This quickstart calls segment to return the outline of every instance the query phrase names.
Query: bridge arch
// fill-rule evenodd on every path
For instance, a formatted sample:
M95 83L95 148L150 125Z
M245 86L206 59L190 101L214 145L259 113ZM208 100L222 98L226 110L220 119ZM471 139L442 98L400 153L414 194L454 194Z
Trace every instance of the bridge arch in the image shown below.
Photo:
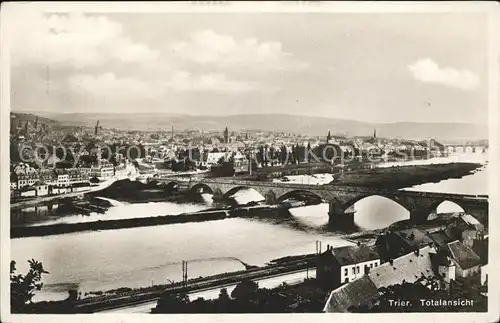
M234 195L238 192L242 190L249 190L253 188L246 186L237 186L230 189L222 195L224 195L224 197L230 197Z
M388 196L377 194L363 194L365 195L360 195L343 203L342 207L345 209L352 207L358 202L359 202L368 198L375 198L377 197L386 199L396 203L408 211L411 211L411 207L407 205L401 200L396 196Z
M179 183L176 181L172 181L165 183L164 189L165 188L167 190L172 190L176 188L177 186L178 188Z
M460 212L465 212L465 207L461 206L459 202L447 200L442 200L435 203L431 206L431 212L434 211L439 214L439 213Z
M298 190L293 190L285 193L278 197L276 200L277 203L280 203L292 197L306 197L317 199L321 201L325 201L322 197L315 193L307 190L303 190L297 189Z
M363 195L342 204L337 212L343 210L348 215L352 209L356 213L347 216L353 217L351 222L361 228L370 230L373 229L382 229L387 227L396 222L404 220L409 220L411 215L411 208L395 198L387 196L375 194L370 194L366 195ZM332 206L330 209L335 210Z
M209 186L203 183L199 183L190 188L190 191L194 193L208 193L212 194L214 193L213 189Z
M467 209L458 201L449 200L443 199L439 199L430 205L428 209L426 211L424 215L425 216L426 216L425 220L429 220L428 219L443 213L449 213L462 212L467 213ZM439 213L438 208L442 208Z

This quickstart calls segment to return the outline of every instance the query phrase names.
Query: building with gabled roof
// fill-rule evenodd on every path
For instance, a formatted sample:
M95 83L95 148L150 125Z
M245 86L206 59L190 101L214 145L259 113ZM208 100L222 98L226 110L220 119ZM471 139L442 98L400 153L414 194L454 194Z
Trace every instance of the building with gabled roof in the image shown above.
M447 254L450 257L457 267L456 272L457 277L465 278L466 277L473 276L480 273L481 259L472 249L465 245L461 242L457 240L448 244L444 250Z
M453 263L446 258L438 257L438 252L434 247L426 246L415 251L384 263L376 268L370 269L367 274L347 284L342 285L331 292L323 309L324 312L348 312L350 307L366 306L370 308L375 300L380 296L378 291L380 288L403 283L414 283L424 278L438 277L442 281L454 279L455 267Z
M349 308L363 306L371 307L373 301L379 297L378 289L371 279L365 275L359 279L355 280L348 284L345 284L332 291L329 296L323 309L323 312L332 313L336 313L349 312Z
M350 282L361 277L371 268L377 267L380 263L380 256L375 250L363 244L359 244L352 246L346 246L335 248L328 247L326 251L318 257L318 261L316 269L316 278L323 282L327 286L334 288L341 284Z
M378 288L406 282L412 283L422 276L431 277L435 275L430 255L438 253L434 247L426 246L415 251L381 264L379 267L372 270L368 274L374 283Z

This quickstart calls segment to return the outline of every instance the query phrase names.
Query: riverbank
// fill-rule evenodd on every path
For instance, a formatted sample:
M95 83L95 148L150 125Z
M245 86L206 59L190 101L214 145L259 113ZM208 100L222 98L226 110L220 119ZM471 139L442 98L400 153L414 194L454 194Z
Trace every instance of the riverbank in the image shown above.
M399 189L427 183L436 183L443 180L455 178L456 179L472 174L484 165L477 163L463 163L454 163L421 165L397 166L357 170L349 172L345 172L337 178L330 184L352 186L361 186L369 188L388 189Z
M56 201L69 198L75 198L87 194L104 190L114 184L119 179L113 178L100 183L95 186L91 186L88 190L57 195L40 197L32 198L28 200L17 201L10 203L10 209L16 208L20 208L37 205L53 201Z
M276 217L289 215L287 206L275 205L277 206L261 206L218 209L214 208L196 212L184 213L176 215L168 215L122 219L113 220L70 223L62 223L47 225L11 227L11 238L18 238L55 235L87 231L93 231L123 229L130 228L162 225L195 222L200 222L220 220L231 217L255 217L262 216L263 212L267 216L274 216Z

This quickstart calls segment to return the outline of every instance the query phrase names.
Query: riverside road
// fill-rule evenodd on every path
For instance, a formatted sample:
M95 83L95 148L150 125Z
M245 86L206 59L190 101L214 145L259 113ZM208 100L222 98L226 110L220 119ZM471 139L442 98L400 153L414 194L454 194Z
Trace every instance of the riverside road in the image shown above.
M118 308L133 306L156 301L165 293L173 293L171 294L198 292L231 285L247 279L253 280L257 279L274 277L306 270L310 270L314 268L313 261L315 255L310 255L298 260L294 260L259 268L248 269L244 271L222 274L190 280L183 286L182 282L176 283L170 286L158 286L140 290L135 290L111 295L107 295L82 299L77 301L73 304L75 312L80 313L91 313L105 311Z

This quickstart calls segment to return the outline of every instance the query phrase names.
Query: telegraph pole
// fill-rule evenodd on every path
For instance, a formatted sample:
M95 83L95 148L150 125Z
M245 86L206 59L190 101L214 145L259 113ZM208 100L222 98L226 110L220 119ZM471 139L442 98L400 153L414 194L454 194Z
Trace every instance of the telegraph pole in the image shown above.
M320 254L321 252L321 241L317 240L316 241L316 254Z
M182 261L182 273L183 287L186 288L187 284L187 276L188 278L187 269L187 263L186 261Z

